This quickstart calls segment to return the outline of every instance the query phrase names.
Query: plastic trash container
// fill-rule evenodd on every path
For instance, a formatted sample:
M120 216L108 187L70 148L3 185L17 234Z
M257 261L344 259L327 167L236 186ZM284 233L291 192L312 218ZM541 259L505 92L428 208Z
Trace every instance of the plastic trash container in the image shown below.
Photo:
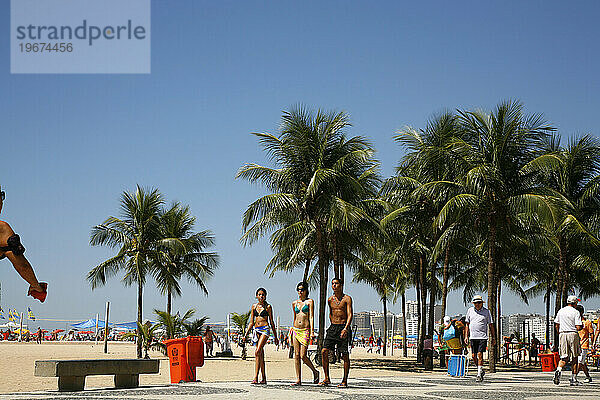
M171 339L164 341L167 348L167 353L169 357L170 371L171 383L193 382L196 380L195 367L189 364L188 359L188 338Z
M202 337L196 336L191 336L186 338L187 340L187 359L188 363L191 368L202 367L204 363L204 345Z

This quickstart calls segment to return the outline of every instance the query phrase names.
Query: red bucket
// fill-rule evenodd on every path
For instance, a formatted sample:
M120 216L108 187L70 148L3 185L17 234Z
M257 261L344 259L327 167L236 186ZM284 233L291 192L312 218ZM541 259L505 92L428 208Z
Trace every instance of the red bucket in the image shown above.
M551 372L555 370L556 368L555 362L555 358L553 353L549 353L551 354L539 354L539 356L541 363L542 372Z

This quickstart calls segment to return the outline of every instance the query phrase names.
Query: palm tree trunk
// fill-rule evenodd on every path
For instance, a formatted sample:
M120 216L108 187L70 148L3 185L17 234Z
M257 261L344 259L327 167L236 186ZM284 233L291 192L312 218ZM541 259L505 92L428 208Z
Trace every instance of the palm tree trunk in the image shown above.
M331 236L331 240L333 256L334 275L334 279L335 278L339 279L339 272L338 255L337 246L336 235L334 232Z
M418 274L415 287L416 291L417 303L417 319L418 317L417 326L417 363L421 362L421 352L422 348L420 345L421 342L420 338L421 334L421 326L423 318L422 314L422 310L421 303L422 305L421 290L421 285L419 280L419 276Z
M426 259L422 254L419 259L420 266L419 267L420 290L421 300L421 330L418 345L418 352L420 348L421 356L423 349L424 345L424 341L426 333L427 309L427 285L425 277L426 265Z
M430 334L433 339L434 330L435 318L435 288L433 287L433 283L432 281L432 285L430 288L430 297L429 295L430 301L429 305L428 324L428 329L427 331L429 336Z
M307 257L307 258L305 261L305 266L303 278L303 282L307 282L308 280L308 276L310 268L311 260L311 259Z
M386 297L385 294L382 298L383 305L384 321L383 319L384 324L384 328L383 347L383 356L386 356L387 342L388 337L387 332L387 304Z
M431 278L429 284L430 291L429 296L430 300L429 304L428 327L428 334L433 338L434 331L435 315L435 305L436 287L436 283L435 274L436 264L432 262L431 269Z
M545 348L549 350L550 334L550 327L549 323L550 317L550 305L551 287L550 283L548 283L546 292L545 297L546 313L546 317L545 322L546 320L545 335Z
M403 355L406 359L407 357L407 329L406 324L407 324L406 320L407 318L406 301L405 290L403 290L402 293L401 297L403 314L403 328L402 326L403 332L402 346L403 348Z
M167 297L166 312L170 315L171 315L172 305L172 296L171 289L169 286L167 289Z
M569 271L565 270L563 276L563 282L561 295L562 300L562 304L567 304L567 300L570 284L568 272Z
M442 308L441 313L443 318L446 314L447 301L448 285L449 262L450 254L450 249L451 248L447 247L445 253L444 263L443 270L443 274L442 297Z
M562 297L563 299L563 290L565 274L566 266L566 257L564 245L564 240L562 236L558 236L558 240L559 262L557 274L556 292L555 303L555 315L556 315L564 303ZM554 337L553 343L555 348L558 343L558 332L554 329L552 329Z
M443 319L446 314L447 300L448 289L449 271L450 246L448 246L445 251L443 270L442 275L443 275L442 290L442 304L441 315ZM445 351L440 351L440 368L446 368L445 360L446 362L445 355Z
M494 350L496 355L496 360L499 360L499 346L501 342L500 338L502 337L501 334L501 279L498 283L497 304L497 314L494 318L495 323L494 325L495 331L495 336L497 340L496 346L494 346Z
M489 229L489 237L488 244L489 248L488 255L488 280L487 285L489 310L492 316L496 315L496 308L497 302L496 298L497 288L496 254L496 227L494 218L491 214L488 221L490 222ZM489 369L490 373L496 373L496 354L494 350L489 351Z
M340 260L339 269L339 276L340 280L344 285L345 273L345 268L343 260Z
M143 287L142 282L138 280L138 294L137 303L138 301L137 308L137 318L138 326L142 326L142 303ZM138 332L136 347L137 358L142 358L142 333Z
M318 337L317 341L318 345L318 353L322 350L325 328L325 317L327 298L327 277L326 273L328 268L326 262L327 262L325 254L323 232L320 223L316 222L317 247L318 255L319 279L319 320Z

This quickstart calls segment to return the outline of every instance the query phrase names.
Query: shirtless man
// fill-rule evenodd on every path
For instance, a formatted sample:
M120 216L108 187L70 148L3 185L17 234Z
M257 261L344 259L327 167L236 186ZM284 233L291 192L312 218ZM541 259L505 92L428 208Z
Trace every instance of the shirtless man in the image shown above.
M331 384L329 373L329 350L334 351L338 349L344 362L344 372L342 381L337 387L344 388L348 388L347 381L350 367L349 352L349 348L352 337L350 328L353 315L352 300L350 296L343 293L343 285L337 277L332 280L332 288L334 293L327 301L329 306L331 326L327 329L322 351L322 362L324 373L324 380L318 384L324 386Z
M204 342L206 346L207 354L207 356L213 356L213 346L214 334L212 330L211 331L210 326L207 326L206 329L204 336Z
M12 229L8 223L4 221L0 221L0 259L8 258L15 269L24 280L30 284L28 294L43 302L46 296L46 288L47 284L38 282L32 267L23 254L26 250L21 243L19 236ZM5 192L0 190L0 213L3 206L3 202L5 198Z

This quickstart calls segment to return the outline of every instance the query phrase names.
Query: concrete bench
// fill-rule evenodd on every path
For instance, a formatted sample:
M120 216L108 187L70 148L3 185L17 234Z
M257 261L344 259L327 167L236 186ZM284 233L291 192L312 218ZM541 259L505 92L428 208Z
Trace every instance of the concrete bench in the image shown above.
M159 373L159 360L155 359L89 359L87 360L39 360L35 362L35 371L33 375L41 377L58 377L58 387L59 391L79 391L84 390L86 375L114 375L115 388L133 388L139 386L139 374Z

